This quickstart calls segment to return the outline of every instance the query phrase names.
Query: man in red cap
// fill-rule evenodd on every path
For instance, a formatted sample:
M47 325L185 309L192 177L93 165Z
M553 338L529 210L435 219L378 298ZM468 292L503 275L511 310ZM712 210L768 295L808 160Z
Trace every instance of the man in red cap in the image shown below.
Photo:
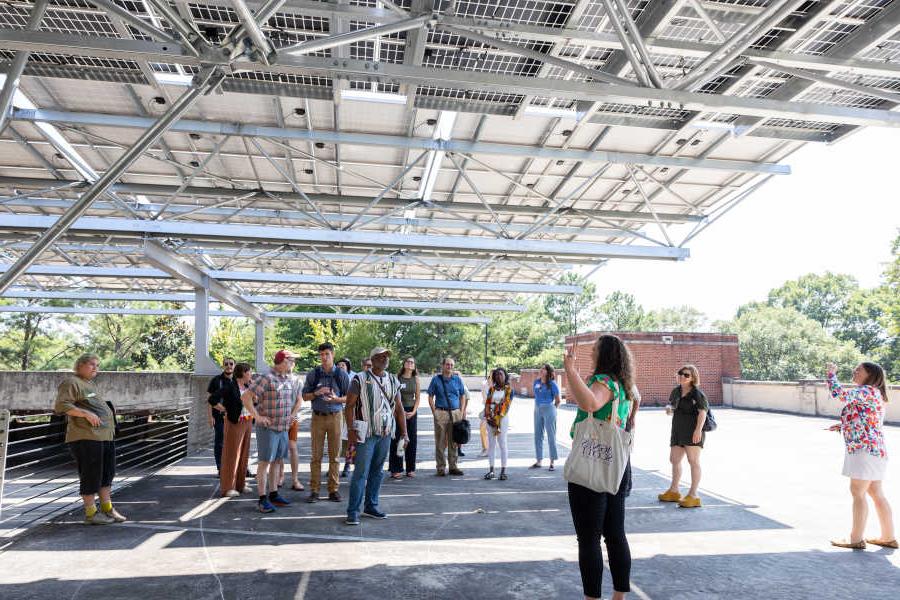
M258 455L257 481L259 498L258 511L265 513L275 512L275 507L289 506L290 502L278 494L277 481L279 468L283 468L283 461L288 455L288 430L302 403L301 386L291 372L297 355L288 350L279 350L274 357L273 366L268 374L262 375L242 394L241 399L244 406L255 419ZM258 402L257 406L252 405L254 400Z

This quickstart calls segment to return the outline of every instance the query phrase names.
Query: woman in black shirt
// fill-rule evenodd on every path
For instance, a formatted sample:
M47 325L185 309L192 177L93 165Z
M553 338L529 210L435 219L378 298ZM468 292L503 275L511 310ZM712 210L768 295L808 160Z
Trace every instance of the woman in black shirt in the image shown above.
M683 508L694 508L702 506L697 491L701 476L700 456L705 440L704 425L709 406L706 396L699 388L700 377L698 368L693 365L686 365L677 371L678 385L672 390L666 410L668 414L673 416L670 443L670 461L672 465L672 481L668 490L658 496L661 502L677 502ZM685 497L680 496L679 485L682 469L681 464L686 455L690 466L691 476L691 485L688 493Z

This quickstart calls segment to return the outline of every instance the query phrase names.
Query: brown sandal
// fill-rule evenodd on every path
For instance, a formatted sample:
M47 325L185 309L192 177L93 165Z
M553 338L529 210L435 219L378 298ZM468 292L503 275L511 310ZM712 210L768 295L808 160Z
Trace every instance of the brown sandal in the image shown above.
M894 549L898 549L899 545L896 539L885 541L878 539L867 539L866 542L871 544L876 545L887 548Z
M831 540L831 545L837 547L850 549L857 550L866 550L866 541L864 540L854 543L844 540Z

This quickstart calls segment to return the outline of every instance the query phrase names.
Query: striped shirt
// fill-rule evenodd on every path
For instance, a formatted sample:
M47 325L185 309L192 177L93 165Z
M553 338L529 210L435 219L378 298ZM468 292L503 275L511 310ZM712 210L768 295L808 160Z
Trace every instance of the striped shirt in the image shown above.
M247 388L255 394L258 403L257 412L262 416L268 417L270 422L267 428L278 431L287 431L291 425L291 411L302 389L297 379L290 373L281 376L273 369L267 374L261 376Z

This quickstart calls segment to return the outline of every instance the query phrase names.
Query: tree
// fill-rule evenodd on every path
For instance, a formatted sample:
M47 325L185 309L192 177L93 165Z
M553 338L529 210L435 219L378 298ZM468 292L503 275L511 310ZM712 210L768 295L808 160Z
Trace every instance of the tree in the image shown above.
M599 306L600 323L601 327L613 331L642 331L648 326L647 315L644 309L632 294L619 291L614 291L606 297L605 301Z
M0 313L0 368L15 370L23 370L67 368L73 363L71 355L84 350L72 324L75 317L68 316L62 317L45 313ZM48 301L51 306L69 306L71 302L59 301Z
M669 307L650 311L646 317L646 329L656 331L700 332L709 330L709 321L705 314L698 309L687 305Z
M852 294L841 317L842 325L834 334L838 339L853 342L863 354L870 355L889 342L891 293L887 286L881 286L876 288L858 290Z
M820 323L828 332L833 333L843 327L844 315L851 297L859 288L857 280L849 275L827 272L822 275L810 273L770 291L768 298L768 305L775 307L792 308L811 319Z
M790 308L758 306L744 310L736 319L724 325L723 329L737 334L739 338L743 378L750 379L787 381L807 378L821 378L826 363L832 361L839 365L841 377L849 377L853 368L863 357L852 343L840 341L829 334L821 324Z
M549 294L543 297L543 307L547 316L555 323L560 337L569 334L575 333L575 328L583 329L595 323L597 316L596 303L596 285L573 273L565 273L559 280L559 285L576 285L582 287L582 292L576 295L564 294Z
M132 355L132 359L138 368L146 370L158 368L162 370L183 371L194 371L194 349L193 330L180 318L173 315L163 315L155 318L149 331L143 335L138 348Z

